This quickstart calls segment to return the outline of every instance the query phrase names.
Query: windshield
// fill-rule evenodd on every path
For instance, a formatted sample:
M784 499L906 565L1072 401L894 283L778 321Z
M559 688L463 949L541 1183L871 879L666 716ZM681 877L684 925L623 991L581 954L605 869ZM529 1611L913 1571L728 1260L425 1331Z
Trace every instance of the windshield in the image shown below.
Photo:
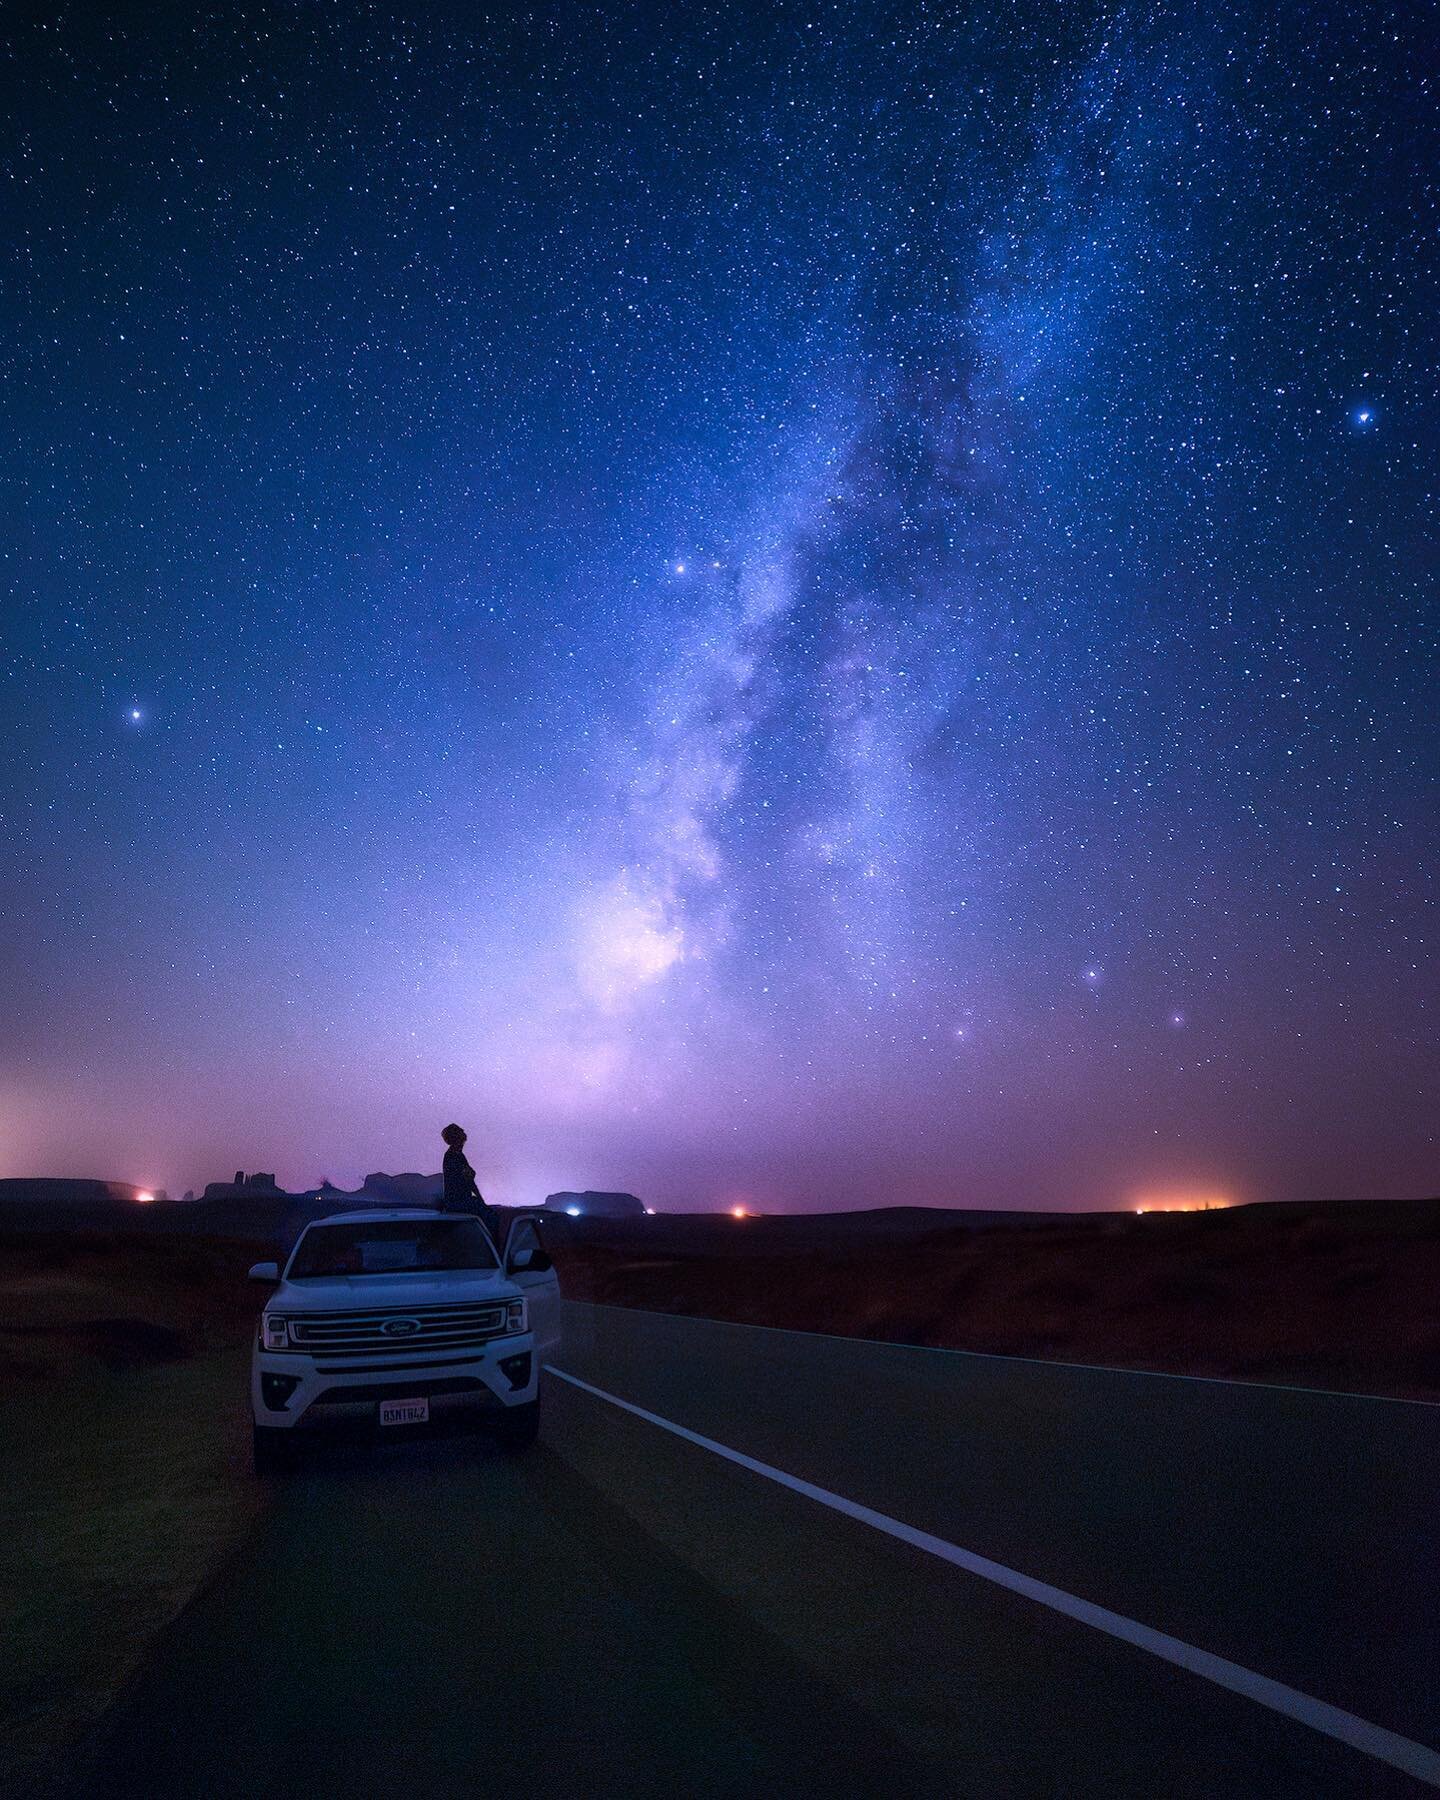
M301 1237L286 1273L286 1279L454 1270L492 1270L499 1264L481 1224L475 1218L459 1217L453 1219L361 1222L313 1226Z

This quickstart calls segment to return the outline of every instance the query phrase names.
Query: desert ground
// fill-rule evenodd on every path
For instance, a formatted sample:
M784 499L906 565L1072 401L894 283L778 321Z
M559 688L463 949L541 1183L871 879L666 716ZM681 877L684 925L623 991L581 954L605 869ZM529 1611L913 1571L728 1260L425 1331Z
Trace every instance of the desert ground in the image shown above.
M9 1651L0 1678L0 1794L46 1791L140 1664L156 1636L244 1538L262 1501L249 1474L248 1423L242 1401L256 1295L243 1276L261 1248L247 1243L116 1231L0 1236L0 1421L7 1452L0 1504L0 1618Z

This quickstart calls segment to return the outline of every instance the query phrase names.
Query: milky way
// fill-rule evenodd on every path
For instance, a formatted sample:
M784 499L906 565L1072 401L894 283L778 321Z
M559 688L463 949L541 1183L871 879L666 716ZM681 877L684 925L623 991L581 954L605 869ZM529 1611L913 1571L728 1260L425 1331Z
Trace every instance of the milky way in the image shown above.
M985 21L928 8L777 7L478 18L467 9L254 9L227 22L44 20L11 30L8 56L27 76L4 307L7 712L0 1172L102 1173L175 1188L258 1163L295 1182L434 1163L439 1124L465 1119L496 1198L535 1199L550 1186L632 1186L657 1205L1121 1205L1157 1191L1245 1197L1433 1191L1440 1179L1434 590L1433 108L1410 22L1378 9L1036 9Z

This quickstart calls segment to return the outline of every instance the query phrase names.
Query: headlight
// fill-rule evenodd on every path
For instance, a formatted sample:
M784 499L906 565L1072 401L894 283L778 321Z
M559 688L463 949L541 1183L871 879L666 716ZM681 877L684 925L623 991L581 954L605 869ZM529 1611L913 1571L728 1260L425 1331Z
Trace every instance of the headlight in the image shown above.
M261 1322L261 1344L264 1349L275 1351L284 1351L290 1348L289 1340L288 1319L279 1315L263 1314Z
M513 1334L522 1333L528 1330L527 1303L523 1298L506 1302L504 1330L504 1334Z

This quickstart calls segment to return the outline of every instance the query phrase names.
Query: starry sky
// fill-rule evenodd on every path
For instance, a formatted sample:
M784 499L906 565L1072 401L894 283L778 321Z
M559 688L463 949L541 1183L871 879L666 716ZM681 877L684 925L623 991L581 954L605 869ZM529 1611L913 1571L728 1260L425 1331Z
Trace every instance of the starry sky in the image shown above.
M1434 589L1436 130L1420 13L1376 4L959 7L936 4L393 6L293 0L275 6L21 8L0 30L14 114L2 151L0 508L0 1173L99 1175L180 1189L256 1166L293 1185L440 1162L439 1126L458 1117L488 1195L522 1203L560 1186L630 1187L658 1207L1110 1206L1187 1192L1247 1199L1440 1191L1437 917L1440 638Z

